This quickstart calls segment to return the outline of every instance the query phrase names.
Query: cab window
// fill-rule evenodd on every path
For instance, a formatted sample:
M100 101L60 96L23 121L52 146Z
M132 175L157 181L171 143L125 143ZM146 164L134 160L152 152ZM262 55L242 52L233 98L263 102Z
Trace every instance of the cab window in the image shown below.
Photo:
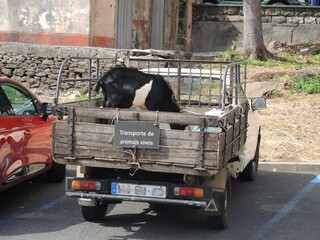
M10 114L17 115L15 116L28 115L38 115L40 107L35 104L34 100L30 94L22 89L9 85L4 85L3 84L2 89L5 94L11 105Z

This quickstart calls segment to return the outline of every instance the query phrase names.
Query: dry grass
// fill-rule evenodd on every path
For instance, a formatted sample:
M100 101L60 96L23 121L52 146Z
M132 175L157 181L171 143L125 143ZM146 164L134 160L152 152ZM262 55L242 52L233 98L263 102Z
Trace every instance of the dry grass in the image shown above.
M320 162L320 94L308 95L301 95L296 94L289 97L269 99L267 101L267 109L260 112L262 130L261 153L261 161L307 162Z
M320 66L319 62L320 52L320 43L315 43L307 46L309 48L309 54L301 54L301 49L307 47L303 45L291 45L276 51L277 54L281 53L290 58L297 60L292 64L285 64L272 67L251 66L248 70L249 78L253 76L263 81L268 80L277 81L279 84L272 97L267 98L267 109L260 111L262 131L262 137L260 153L260 160L271 162L277 161L288 162L320 162L320 94L299 94L292 91L292 86L290 89L290 84L295 77L308 74L320 75Z

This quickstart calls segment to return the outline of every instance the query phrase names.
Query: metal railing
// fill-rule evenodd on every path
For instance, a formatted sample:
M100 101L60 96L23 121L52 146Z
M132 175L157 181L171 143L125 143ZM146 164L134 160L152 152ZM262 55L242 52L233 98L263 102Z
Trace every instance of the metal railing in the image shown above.
M146 58L127 56L126 67L132 67L149 74L154 74L163 76L169 83L174 91L176 100L180 105L217 106L224 110L227 104L238 104L239 94L245 90L246 74L246 62L220 62L208 60L163 59ZM88 57L67 57L63 62L60 68L57 80L56 97L55 95L54 104L58 104L61 87L62 83L75 81L88 82L88 96L90 100L92 96L92 91L93 81L99 81L102 73L100 69L103 63L106 72L111 66L116 66L117 60L117 53L116 56L108 58ZM75 61L85 61L84 67L86 73L86 77L64 78L63 76L67 68L68 64L72 64Z
M94 80L98 80L100 76L100 71L101 61L111 61L116 62L116 58L108 58L88 57L67 57L62 63L58 74L56 86L56 94L54 100L54 104L56 105L58 104L61 87L62 83L78 81L84 82L88 82L88 96L90 100L92 96L92 81ZM74 60L88 60L86 68L88 69L87 72L88 76L86 79L85 77L81 78L63 78L63 75L66 70L66 66L69 64L73 63ZM95 69L96 73L94 77L93 75L93 69Z

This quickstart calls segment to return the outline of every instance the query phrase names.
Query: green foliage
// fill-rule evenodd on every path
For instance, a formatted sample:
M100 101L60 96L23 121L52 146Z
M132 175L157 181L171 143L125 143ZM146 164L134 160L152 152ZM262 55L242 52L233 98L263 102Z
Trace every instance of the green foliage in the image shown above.
M239 62L244 61L244 58L242 57L240 52L236 50L236 46L234 45L230 45L228 49L223 53L222 58L223 61L231 61L231 60L235 62Z
M314 61L319 63L320 61L320 54L316 54L318 55L314 55Z
M75 97L75 100L78 101L88 100L89 98L90 97L86 94L82 93L78 93Z
M27 97L22 94L22 93L11 87L7 86L2 86L3 90L7 96L10 101L16 103L23 103L26 99Z
M320 93L320 78L319 76L315 76L317 77L306 80L295 80L294 83L294 89L299 93L304 93L313 94Z
M254 66L269 67L269 68L276 67L280 67L297 71L303 69L307 67L314 66L316 67L320 61L320 55L309 56L310 61L302 61L301 56L294 55L292 54L282 53L282 54L278 56L283 59L282 61L278 61L274 60L263 61L248 59L248 65Z

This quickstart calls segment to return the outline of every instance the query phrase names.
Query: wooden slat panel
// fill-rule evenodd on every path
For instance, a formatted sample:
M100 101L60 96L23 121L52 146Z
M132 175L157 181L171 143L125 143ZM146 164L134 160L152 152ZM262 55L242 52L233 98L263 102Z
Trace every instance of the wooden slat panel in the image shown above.
M136 157L140 161L166 163L168 164L197 165L199 160L199 133L178 131L179 134L171 130L161 130L160 150L142 149L138 149ZM82 157L86 156L104 159L132 160L132 156L124 153L122 148L116 148L109 141L112 137L114 129L113 125L92 124L82 123L75 123L74 140L74 152L73 157ZM64 121L54 123L54 131L55 131L53 140L54 144L54 152L55 156L61 155L67 157L68 135L68 123ZM218 159L217 155L218 147L218 134L206 133L205 135L206 143L204 155L204 164L214 168L218 168Z
M193 169L199 162L199 133L195 132L174 130L161 130L160 135L160 149L156 150L148 149L137 149L136 157L142 164L149 166L144 170L151 169L155 171L163 171L159 169L165 169L166 172L175 172L179 171L183 173L189 172L198 175L214 174L217 169L221 168L222 162L223 161L225 134L221 134L205 133L204 167L212 170L205 173L200 173ZM122 148L116 148L109 141L112 137L114 133L114 126L106 124L76 122L74 131L73 148L73 153L72 157L78 157L75 162L81 162L84 158L88 158L87 163L91 166L89 161L95 162L94 158L100 159L99 164L103 167L109 166L115 168L130 168L129 162L133 160L131 155L124 152ZM68 156L68 141L69 123L66 121L59 121L54 123L53 132L53 150L55 159L62 159ZM67 164L67 160L59 160L63 162ZM199 116L197 116L197 122L199 122Z
M233 153L236 153L239 149L239 145L240 141L239 136L240 138L240 119L237 119L234 125L234 138L235 138L233 146Z

